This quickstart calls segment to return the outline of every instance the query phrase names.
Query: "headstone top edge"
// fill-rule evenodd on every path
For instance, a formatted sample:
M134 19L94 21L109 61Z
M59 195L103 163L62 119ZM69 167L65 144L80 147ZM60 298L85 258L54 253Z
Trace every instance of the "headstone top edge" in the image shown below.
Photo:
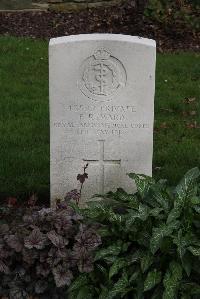
M140 44L156 48L156 41L152 39L145 38L137 36L133 36L120 34L107 34L101 33L95 34L97 33L93 33L91 34L86 34L72 35L59 37L50 39L49 46L53 46L72 42L91 41L99 41L103 40L114 41L129 42L131 43Z

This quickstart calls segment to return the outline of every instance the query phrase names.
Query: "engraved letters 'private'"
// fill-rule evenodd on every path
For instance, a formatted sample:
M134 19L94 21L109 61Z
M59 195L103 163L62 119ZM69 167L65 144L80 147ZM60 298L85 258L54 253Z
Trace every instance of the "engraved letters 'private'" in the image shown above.
M124 67L120 61L114 57L106 50L101 48L95 51L93 55L86 59L83 63L81 67L79 83L80 88L83 94L89 98L102 101L110 100L119 90L125 86L126 82L126 72Z

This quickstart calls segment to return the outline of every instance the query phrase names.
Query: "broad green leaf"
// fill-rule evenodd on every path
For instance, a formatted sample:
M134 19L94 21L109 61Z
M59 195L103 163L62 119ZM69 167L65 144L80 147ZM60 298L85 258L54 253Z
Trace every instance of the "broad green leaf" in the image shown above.
M139 261L141 257L141 253L140 250L138 250L132 254L129 255L124 258L118 258L114 260L109 272L109 278L111 278L116 274L122 271L122 269L126 268L126 266L129 266L133 264L138 262ZM134 269L136 269L135 267Z
M109 201L103 200L99 200L100 199L96 200L91 200L87 201L87 208L90 209L98 209L102 211L103 212L107 211L106 210L110 205Z
M68 290L70 292L72 292L76 290L81 288L83 286L87 285L89 283L89 279L86 274L82 274L80 275L73 281Z
M99 228L97 232L98 232L98 233L101 237L105 237L112 236L112 231L107 227L103 227Z
M86 217L93 218L97 218L101 220L104 220L106 217L110 208L111 204L109 202L102 200L97 200L93 201L88 201L87 204L87 208L84 209L84 214Z
M130 228L134 223L138 217L138 212L136 211L132 211L130 212L129 212L127 216L126 227L127 229L131 229Z
M123 243L122 246L122 252L126 252L131 244L133 243L131 242L125 242L127 243Z
M150 209L149 215L155 217L157 217L163 210L163 208L155 208L151 210Z
M193 283L193 287L191 291L191 294L194 295L200 295L200 285L199 285L195 283Z
M107 210L104 206L100 204L96 204L96 206L91 206L88 208L83 210L83 215L86 217L94 219L97 218L101 218L102 220L104 219L107 212Z
M120 298L130 298L126 296L127 294L128 293L134 290L136 288L132 287L127 287L123 293L121 293Z
M174 246L172 241L172 237L170 236L168 236L164 238L163 239L161 242L160 248L161 254L165 256L166 254L167 256L169 252L170 253L175 250L173 250Z
M119 255L119 254L121 251L122 245L120 244L113 244L115 245L111 245L108 247L107 248L98 250L95 257L95 261L99 260L111 255L111 256L115 256Z
M200 276L200 259L198 258L199 259L195 259L195 263L193 263L192 267L195 273L199 276Z
M153 228L152 239L151 237L150 244L151 252L154 254L160 247L161 243L163 238L171 235L174 229L178 229L180 224L178 221L175 221L175 222L168 224L170 225L165 224L161 224L158 228Z
M143 221L147 221L146 220L148 217L149 213L149 209L146 205L142 204L140 204L138 210L139 211L133 211L129 212L129 214L127 216L126 227L129 228L133 225L136 219L139 219Z
M95 265L97 269L98 270L99 270L101 274L102 274L105 279L108 279L108 273L107 269L100 264L95 263Z
M73 292L72 292L68 294L67 293L67 298L70 299L77 299L77 292L75 291Z
M126 208L129 207L135 209L137 209L139 205L139 200L138 200L136 195L134 194L129 194L125 192L122 188L118 188L116 192L108 192L106 195L104 200L107 202L110 200L112 208L115 204L115 206L126 207Z
M110 269L109 274L109 279L110 279L116 274L123 268L128 265L127 260L124 258L118 258L113 264Z
M101 200L97 199L99 200L91 200L87 201L87 208L90 209L98 209L104 211L105 211L106 208L110 206L109 205L106 201Z
M143 230L140 231L137 236L137 240L136 240L139 245L142 245L148 248L149 248L149 247L151 236L150 232L147 232L149 231L145 228L147 227L144 227Z
M127 257L128 265L130 265L134 263L139 261L141 257L142 254L140 250L135 251L133 254L131 254Z
M121 278L117 281L109 292L107 297L105 298L108 299L112 299L116 297L117 296L118 296L126 291L126 289L129 285L129 281L128 280L127 275L123 274Z
M144 280L142 275L141 274L140 272L136 281L137 286L136 287L136 291L135 298L140 299L144 299Z
M158 183L161 187L166 186L167 182L167 179L159 179L157 183L157 185Z
M197 247L189 246L188 249L194 256L200 256L200 247Z
M185 197L190 196L191 196L193 192L192 193L193 184L198 177L199 177L200 173L199 169L196 167L190 170L186 173L181 181L177 186L175 190L176 193L179 199L182 201ZM193 195L195 195L194 193Z
M178 219L180 216L184 207L184 203L180 202L179 199L176 199L174 203L174 207L170 212L167 219L167 223L169 224L169 223L174 221Z
M145 221L148 217L149 213L149 209L148 206L144 205L145 204L140 204L139 207L138 211L139 213L138 218L142 220L143 221Z
M104 288L101 292L98 298L99 299L103 299L107 298L109 291L107 288ZM86 297L85 299L87 299Z
M165 275L163 282L165 289L163 295L163 299L173 299L177 298L176 296L179 286L180 282L182 278L182 268L180 264L174 261L173 260L170 264L168 269Z
M77 296L77 299L83 299L88 298L86 299L91 299L95 298L93 296L91 287L87 286L84 286L80 288Z
M190 276L192 268L192 262L190 254L188 254L186 253L182 258L181 260L183 269L184 269L188 277Z
M159 286L161 285L157 286L153 293L153 296L152 294L151 299L161 299L162 298L163 290L161 286Z
M181 290L187 293L190 293L192 295L200 295L200 285L196 283L192 282L185 282L185 283L181 285Z
M102 259L109 265L113 264L116 260L117 256L111 255L107 256Z
M124 202L129 202L134 201L136 203L137 201L135 195L131 194L129 194L124 190L122 188L118 188L116 192L114 194L114 198L117 200Z
M169 199L167 195L168 194L163 193L159 191L155 190L155 194L154 192L153 197L165 211L168 211L169 207Z
M138 271L137 269L131 276L129 279L129 282L130 284L135 281L140 273L139 269Z
M191 203L195 205L200 205L200 197L194 196L196 197L192 197L191 199Z
M191 296L188 294L182 294L181 298L179 299L191 299Z
M129 173L128 176L133 179L135 180L135 185L136 183L137 190L141 197L144 198L144 197L148 192L152 184L156 183L155 182L151 177L139 174L131 173Z
M159 284L161 280L161 272L156 271L158 270L153 270L155 271L152 271L148 273L144 283L144 290L145 292L149 290L150 290L155 287L155 285Z
M200 213L200 206L193 206L194 210L198 213Z
M80 215L82 215L84 210L84 209L79 208L79 206L74 202L70 202L69 205L71 207L75 210L74 211Z
M183 236L182 237L182 232L181 228L178 232L178 233L177 237L174 237L173 243L177 245L177 250L181 260L184 255L186 251L188 245L190 244L188 238L187 238Z
M121 215L114 213L112 209L109 209L107 212L107 219L112 223L116 223L121 224L123 219L122 215Z
M150 267L154 260L153 255L149 252L147 252L142 256L141 261L141 265L142 273L143 273Z
M132 200L127 203L126 204L127 207L133 209L137 210L139 206L139 202L135 196Z

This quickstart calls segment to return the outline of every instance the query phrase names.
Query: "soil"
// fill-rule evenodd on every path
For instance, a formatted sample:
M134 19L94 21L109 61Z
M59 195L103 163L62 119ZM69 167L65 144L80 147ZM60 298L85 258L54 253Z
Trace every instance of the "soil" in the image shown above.
M71 13L43 11L38 12L34 11L24 12L0 12L0 35L9 35L21 37L27 37L47 39L60 36L66 35L86 33L117 33L135 35L155 39L157 43L157 48L159 52L170 52L182 50L186 51L188 50L199 51L200 41L200 35L185 25L178 21L174 24L166 26L162 24L153 22L148 19L144 18L142 14L138 12L129 1L117 7L88 9L78 12Z

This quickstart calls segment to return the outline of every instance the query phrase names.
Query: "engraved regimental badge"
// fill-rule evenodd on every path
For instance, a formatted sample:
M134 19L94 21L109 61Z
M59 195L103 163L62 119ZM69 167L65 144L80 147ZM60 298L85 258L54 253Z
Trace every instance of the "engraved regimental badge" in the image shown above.
M121 62L116 58L111 55L107 50L101 48L95 51L93 55L87 58L83 63L81 67L80 73L79 84L80 89L84 95L94 100L106 101L110 99L117 94L119 90L125 86L127 77L125 69Z

